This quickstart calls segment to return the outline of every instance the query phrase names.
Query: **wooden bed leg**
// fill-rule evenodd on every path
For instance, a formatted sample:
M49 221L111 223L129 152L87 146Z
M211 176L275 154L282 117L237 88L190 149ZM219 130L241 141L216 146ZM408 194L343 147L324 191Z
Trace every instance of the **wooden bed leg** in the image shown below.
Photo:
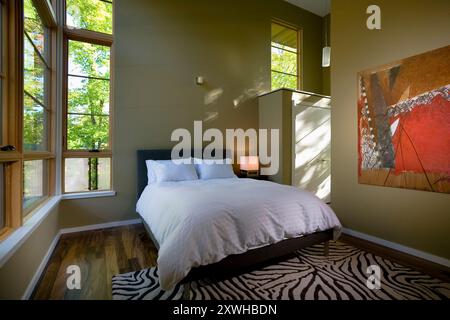
M191 283L189 280L188 282L184 283L183 288L184 286L184 289L182 299L185 300L190 300Z
M324 242L324 256L328 256L329 254L329 241L325 241L327 242Z

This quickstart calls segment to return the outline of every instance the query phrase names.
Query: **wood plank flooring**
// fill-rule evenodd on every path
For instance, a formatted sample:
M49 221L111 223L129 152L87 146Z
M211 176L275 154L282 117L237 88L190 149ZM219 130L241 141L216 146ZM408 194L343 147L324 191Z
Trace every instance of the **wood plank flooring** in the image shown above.
M147 235L143 226L139 224L116 228L105 229L64 235L60 239L38 284L31 299L66 299L70 300L111 299L111 279L113 275L138 270L156 265L157 250ZM81 272L81 289L68 290L66 285L67 275L66 270L69 265L79 265Z
M32 295L32 299L75 299L90 300L111 299L111 277L116 274L136 271L156 265L157 255L157 250L147 234L143 225L139 224L122 227L113 228L63 235L57 245L41 278ZM359 239L343 234L339 240L386 258L414 268L446 281L450 279L449 269L418 258ZM81 270L81 290L67 290L66 282L68 275L66 271L69 265L78 265Z

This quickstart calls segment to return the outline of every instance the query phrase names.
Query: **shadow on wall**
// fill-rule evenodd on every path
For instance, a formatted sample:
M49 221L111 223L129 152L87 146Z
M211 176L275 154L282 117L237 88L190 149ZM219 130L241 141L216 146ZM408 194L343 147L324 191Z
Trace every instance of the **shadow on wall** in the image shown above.
M203 86L206 91L204 95L204 105L205 109L203 119L204 122L211 122L218 119L220 114L219 111L219 101L224 98L225 89L221 87L216 87L216 88L209 86L206 81ZM252 99L256 98L260 95L267 92L266 86L262 75L259 79L255 80L253 85L251 88L243 90L238 96L231 101L225 103L235 109L245 106L246 102L250 101Z

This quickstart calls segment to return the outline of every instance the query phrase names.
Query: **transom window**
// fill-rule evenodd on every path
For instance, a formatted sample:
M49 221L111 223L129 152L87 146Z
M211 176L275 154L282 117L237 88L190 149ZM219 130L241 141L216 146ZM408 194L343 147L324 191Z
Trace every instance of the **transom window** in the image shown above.
M299 47L300 39L300 34L299 30L293 28L276 22L272 22L271 27L271 84L272 90L283 88L293 89L295 90L300 89L300 52Z
M94 31L107 34L113 34L113 0L66 0L66 23L67 27Z

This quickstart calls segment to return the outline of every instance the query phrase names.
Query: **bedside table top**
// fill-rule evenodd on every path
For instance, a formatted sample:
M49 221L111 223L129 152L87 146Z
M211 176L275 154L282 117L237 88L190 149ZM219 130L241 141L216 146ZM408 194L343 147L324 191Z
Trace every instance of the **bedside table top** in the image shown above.
M238 177L241 178L246 178L258 180L268 180L268 176L266 175L251 175L249 176L241 174L238 174Z

